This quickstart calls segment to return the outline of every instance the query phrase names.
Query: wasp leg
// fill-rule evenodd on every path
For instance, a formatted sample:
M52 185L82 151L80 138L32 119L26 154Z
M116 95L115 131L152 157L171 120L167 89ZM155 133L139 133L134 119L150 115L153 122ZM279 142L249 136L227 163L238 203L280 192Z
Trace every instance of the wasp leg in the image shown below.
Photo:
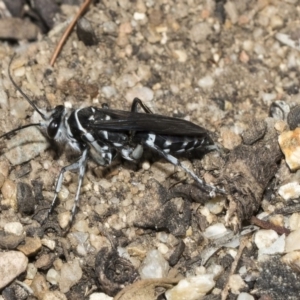
M225 194L225 191L214 186L206 183L201 179L193 172L182 165L180 161L175 157L165 152L154 144L151 138L150 138L145 141L144 145L148 147L148 148L157 152L169 162L176 166L180 167L182 169L188 174L197 182L201 189L205 190L205 191L209 192L210 196L210 197L214 197L217 193L221 194Z
M55 188L55 193L49 210L48 211L46 218L47 219L52 212L56 202L58 194L61 188L65 172L68 171L75 171L79 170L79 176L78 185L75 198L74 204L72 208L71 217L69 223L70 224L72 223L76 210L77 205L78 207L80 191L83 180L83 179L85 172L88 154L88 150L86 147L83 152L79 159L70 165L63 167L60 172Z
M147 107L142 101L142 100L136 97L133 101L132 104L131 108L131 112L137 112L138 108L138 105L140 105L140 107L147 113L153 114L151 113L153 113L150 108Z

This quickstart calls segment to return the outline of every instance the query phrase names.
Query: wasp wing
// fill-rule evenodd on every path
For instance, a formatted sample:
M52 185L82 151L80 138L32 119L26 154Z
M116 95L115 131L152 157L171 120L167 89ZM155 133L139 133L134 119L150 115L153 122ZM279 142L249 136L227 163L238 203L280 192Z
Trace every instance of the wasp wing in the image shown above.
M93 115L95 116L94 120L89 122L89 128L94 129L123 132L121 131L150 132L161 135L182 136L188 136L199 137L208 136L208 131L205 129L197 125L185 120L156 114L150 114L107 109L97 109L101 116L102 117L97 118L97 112ZM109 120L103 120L103 113L109 117Z

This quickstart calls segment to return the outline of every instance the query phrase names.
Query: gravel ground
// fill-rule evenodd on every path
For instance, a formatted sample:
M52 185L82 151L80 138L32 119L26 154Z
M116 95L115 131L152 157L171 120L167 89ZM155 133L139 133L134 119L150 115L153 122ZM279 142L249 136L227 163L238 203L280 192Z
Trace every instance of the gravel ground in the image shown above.
M79 208L71 228L65 233L75 196L78 176L67 171L59 197L60 201L46 223L41 223L52 200L55 182L61 168L72 160L49 143L37 129L32 127L23 130L8 140L0 139L0 287L3 299L133 299L262 299L299 299L300 241L299 186L299 166L288 167L277 143L278 135L292 127L283 110L300 105L299 80L300 48L298 44L300 2L295 0L221 1L206 0L104 1L91 5L85 16L94 33L86 41L81 29L72 32L53 67L49 63L55 46L79 7L62 4L49 33L36 33L34 41L27 43L28 35L14 44L3 35L0 44L0 134L39 119L38 115L15 89L8 77L8 65L13 53L17 53L11 65L13 79L39 108L50 109L60 104L75 108L106 103L113 109L129 110L134 96L142 99L155 113L185 119L206 128L221 151L208 153L202 160L182 158L182 163L207 181L224 188L228 194L211 199L192 185L193 181L184 172L149 152L137 164L118 159L110 166L103 169L90 160L81 192ZM251 169L241 185L235 163L250 155L253 163L244 162ZM298 155L297 143L285 151L282 141L280 146L287 159ZM0 11L10 19L4 4L0 0ZM296 128L292 134L296 141L299 135Z

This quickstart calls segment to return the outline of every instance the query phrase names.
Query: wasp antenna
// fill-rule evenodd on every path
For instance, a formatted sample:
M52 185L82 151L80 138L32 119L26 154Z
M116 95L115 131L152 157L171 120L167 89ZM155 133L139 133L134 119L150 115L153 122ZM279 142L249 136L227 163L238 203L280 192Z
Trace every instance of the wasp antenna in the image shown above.
M34 103L30 99L22 90L16 83L12 77L10 70L12 62L15 56L15 54L14 54L11 59L8 68L8 75L11 81L14 86L29 103L34 109L34 110L38 112L41 117L45 120L46 120L46 117Z
M27 124L20 127L14 129L0 136L0 139L7 137L12 134L28 127L39 126L41 126L41 123L30 123L32 124Z

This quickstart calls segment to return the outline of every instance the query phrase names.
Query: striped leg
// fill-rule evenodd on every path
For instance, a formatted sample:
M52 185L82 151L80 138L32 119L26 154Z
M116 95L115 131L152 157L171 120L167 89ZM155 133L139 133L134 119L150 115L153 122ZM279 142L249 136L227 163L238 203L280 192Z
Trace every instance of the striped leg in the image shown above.
M157 152L168 161L174 165L180 167L196 181L202 189L210 193L210 197L214 197L217 193L221 194L225 194L225 191L214 186L206 183L201 179L193 172L182 165L180 161L175 157L165 152L154 144L154 141L152 135L149 135L149 138L146 140L144 144L149 148L156 151Z
M83 152L79 159L70 165L63 167L60 172L55 188L55 193L49 210L48 211L46 219L48 219L49 216L52 212L56 202L58 194L61 188L65 172L68 171L75 171L79 170L79 176L78 185L75 198L74 204L72 208L71 217L69 224L69 226L72 222L76 211L76 207L78 206L79 200L80 191L83 180L83 179L85 172L88 153L88 149L86 147Z

